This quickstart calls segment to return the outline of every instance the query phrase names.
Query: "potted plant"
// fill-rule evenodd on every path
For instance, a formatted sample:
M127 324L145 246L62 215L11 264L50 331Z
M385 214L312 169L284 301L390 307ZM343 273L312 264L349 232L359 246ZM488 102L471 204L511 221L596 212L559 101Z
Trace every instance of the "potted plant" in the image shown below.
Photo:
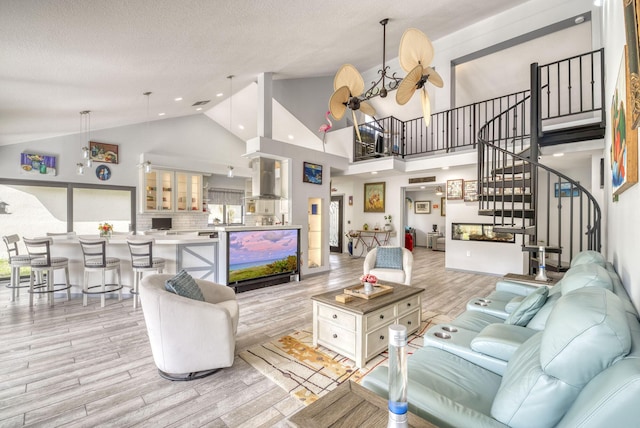
M391 231L392 229L392 223L391 225L392 219L392 215L385 215L384 217L385 221L384 230L387 231Z

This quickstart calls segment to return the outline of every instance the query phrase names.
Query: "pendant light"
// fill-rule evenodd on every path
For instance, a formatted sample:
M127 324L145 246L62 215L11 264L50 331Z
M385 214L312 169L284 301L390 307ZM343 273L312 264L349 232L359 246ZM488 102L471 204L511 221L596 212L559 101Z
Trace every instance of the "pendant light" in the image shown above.
M149 91L143 93L143 95L147 97L146 116L146 130L147 138L148 142L150 140L149 121L149 111L150 95L153 93ZM150 161L148 160L143 163L138 165L140 167L144 168L145 173L150 173L152 169L152 165Z
M233 178L234 176L234 167L232 166L228 166L228 170L227 175L228 178Z
M84 159L83 163L78 163L76 173L80 175L84 174L85 163L88 168L92 166L92 162L90 154L90 149L85 145L88 141L90 143L90 110L85 110L80 112L80 129L81 127L80 137L83 145L81 149L82 151L82 158Z

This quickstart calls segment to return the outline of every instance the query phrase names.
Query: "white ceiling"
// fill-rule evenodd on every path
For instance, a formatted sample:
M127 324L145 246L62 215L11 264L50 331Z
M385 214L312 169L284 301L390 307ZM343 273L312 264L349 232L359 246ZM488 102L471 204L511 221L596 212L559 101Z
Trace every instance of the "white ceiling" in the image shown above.
M421 29L434 40L527 0L404 0L397 2L374 0L259 0L81 0L2 0L0 9L0 145L9 144L80 132L80 110L91 110L91 129L99 129L198 113L192 105L196 101L211 100L206 109L226 98L230 87L227 75L234 75L233 90L245 88L263 72L273 72L276 79L332 75L342 63L350 62L362 71L381 64L382 27L378 22L383 18L391 18L387 28L387 58L394 58L402 31L411 26ZM145 91L151 91L148 116Z

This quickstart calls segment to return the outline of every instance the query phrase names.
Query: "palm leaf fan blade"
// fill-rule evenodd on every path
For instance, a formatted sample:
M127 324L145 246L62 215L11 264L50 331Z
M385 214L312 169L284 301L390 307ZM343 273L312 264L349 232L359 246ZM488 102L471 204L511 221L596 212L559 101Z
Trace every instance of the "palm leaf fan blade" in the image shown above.
M332 95L329 101L329 109L333 117L337 120L341 120L345 113L347 108L346 104L349 100L350 94L349 88L346 86L342 86L337 89Z
M424 73L427 77L427 81L439 88L443 88L444 84L442 77L431 67L425 67L424 72Z
M400 42L399 55L399 61L403 70L408 73L417 65L421 65L425 67L429 65L433 59L434 53L433 45L431 43L428 37L421 31L415 28L409 28L404 32Z
M347 86L349 88L351 95L356 97L362 94L364 90L364 81L361 75L353 65L349 64L343 64L336 74L334 80L334 91L343 86Z
M417 88L417 84L422 77L423 68L419 64L412 69L402 81L399 86L396 92L396 101L399 105L403 105L407 103L411 98Z
M425 126L429 126L430 123L431 109L429 96L427 91L424 87L421 92L421 101L423 113L423 117L425 122Z
M376 111L374 107L370 104L366 102L361 102L360 105L360 111L364 114L372 117L376 115Z

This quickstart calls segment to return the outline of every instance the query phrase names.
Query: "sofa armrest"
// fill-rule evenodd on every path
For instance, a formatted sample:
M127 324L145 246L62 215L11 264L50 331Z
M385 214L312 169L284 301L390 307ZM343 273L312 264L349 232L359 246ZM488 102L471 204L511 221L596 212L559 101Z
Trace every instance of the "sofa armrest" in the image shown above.
M506 280L500 280L496 282L495 291L502 291L524 296L528 295L537 289L539 287Z
M493 428L498 427L503 428L508 427L489 416L464 406L437 392L427 386L409 379L407 391L410 411L426 420L435 424L439 427L480 427ZM386 399L388 398L388 366L379 366L364 377L361 384L372 391Z
M471 350L505 361L509 361L516 349L523 343L538 331L521 326L506 324L490 324L481 331L471 342Z

